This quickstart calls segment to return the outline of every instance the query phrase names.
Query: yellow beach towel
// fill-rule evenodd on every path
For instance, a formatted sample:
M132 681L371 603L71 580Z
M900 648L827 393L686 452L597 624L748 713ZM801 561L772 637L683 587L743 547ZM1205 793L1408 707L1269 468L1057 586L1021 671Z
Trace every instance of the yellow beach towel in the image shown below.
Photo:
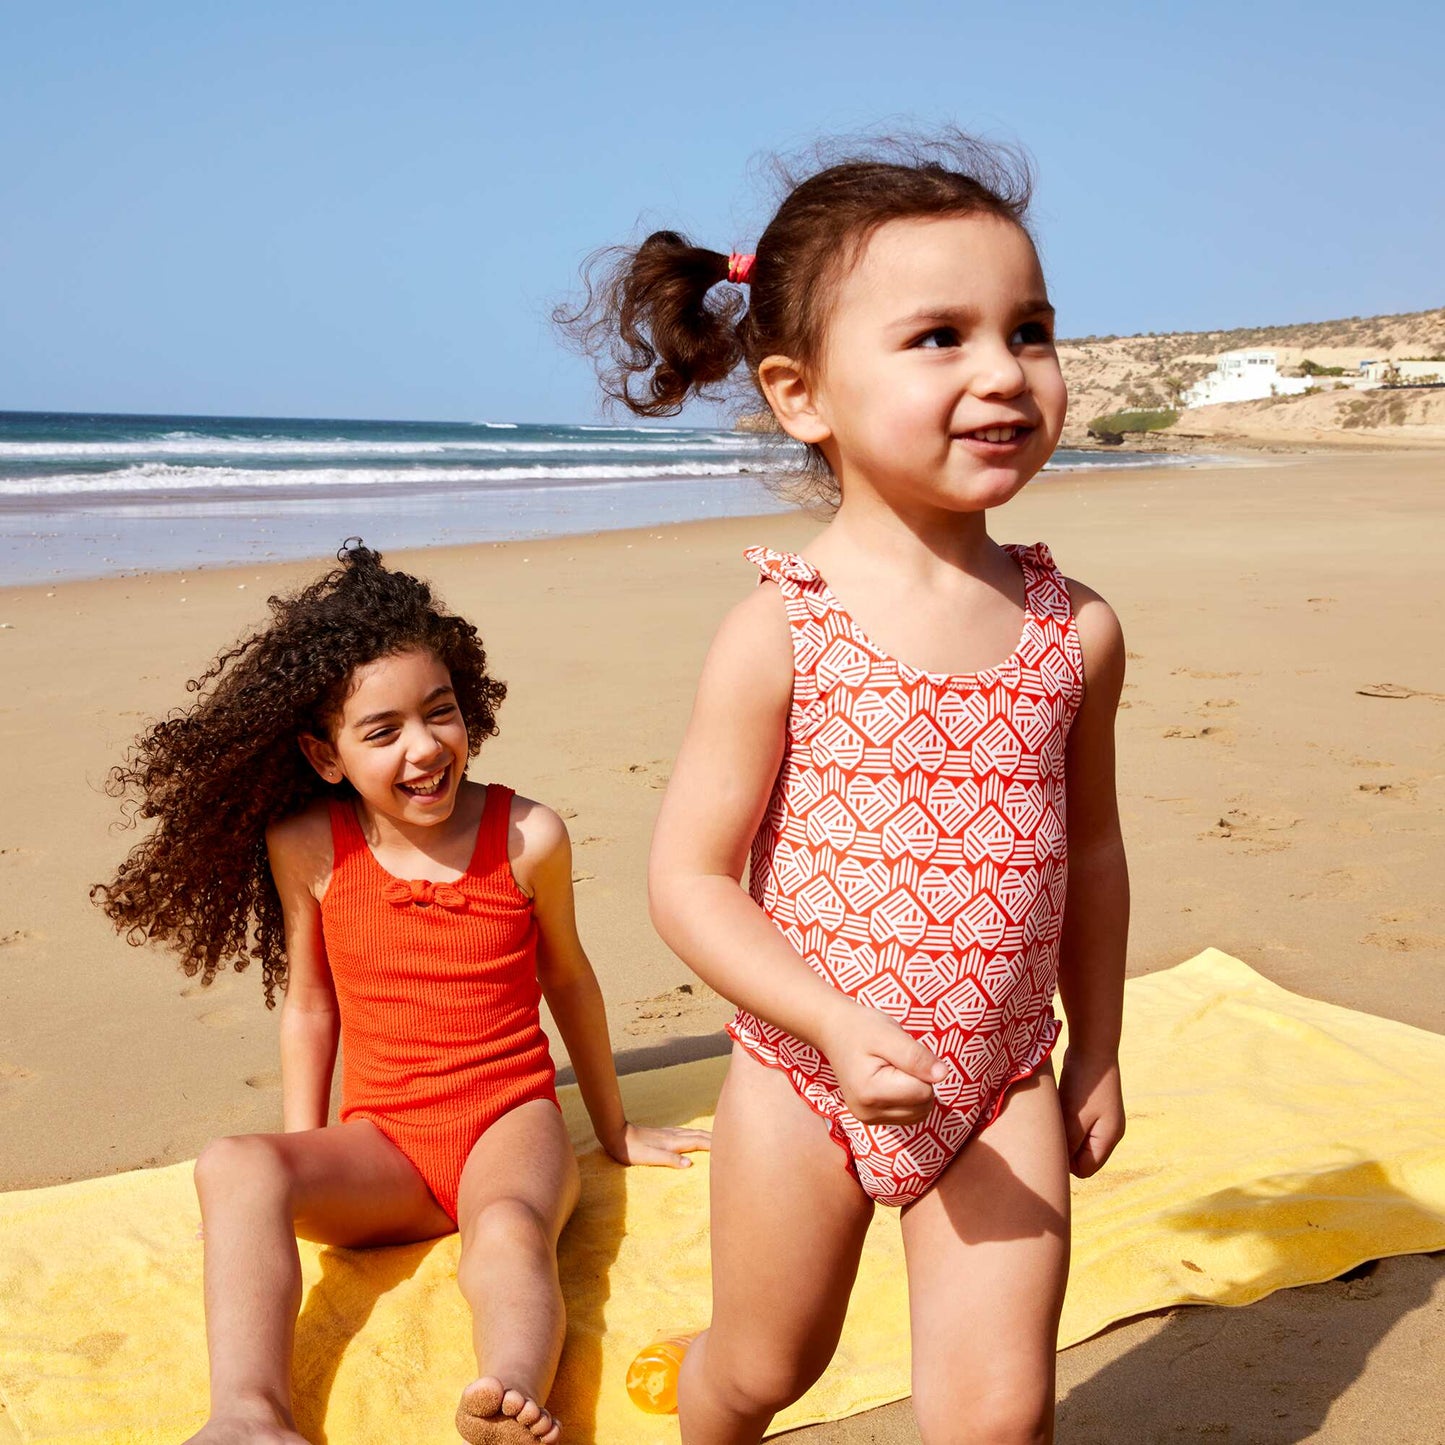
M1074 1257L1060 1343L1076 1343L1120 1318L1182 1302L1243 1305L1281 1287L1328 1279L1368 1258L1445 1248L1445 1037L1295 996L1213 949L1186 963L1128 984L1123 1065L1130 1131L1101 1176L1075 1186ZM0 1441L175 1442L202 1423L207 1399L198 1217L187 1165L0 1197ZM620 1169L593 1150L582 1158L583 1197L560 1251L571 1325L552 1404L574 1444L633 1445L677 1441L676 1422L637 1412L623 1388L630 1356L658 1333L706 1323L709 1295L706 1156L692 1170ZM467 1316L455 1286L456 1237L431 1244L360 1252L302 1246L306 1293L297 1335L295 1378L300 1426L323 1445L455 1441L450 1421L460 1387L472 1374ZM840 1418L908 1394L906 1291L896 1211L878 1211L834 1368L776 1427ZM713 1059L623 1079L629 1116L649 1124L708 1122L726 1062ZM591 1142L575 1096L565 1107L579 1142Z

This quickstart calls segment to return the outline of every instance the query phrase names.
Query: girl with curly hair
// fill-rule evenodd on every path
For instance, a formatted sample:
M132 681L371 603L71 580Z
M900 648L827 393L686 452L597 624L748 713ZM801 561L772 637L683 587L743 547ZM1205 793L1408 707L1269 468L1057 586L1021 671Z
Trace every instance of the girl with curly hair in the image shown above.
M195 1169L203 1220L212 1414L195 1442L300 1442L291 1411L290 1354L302 1283L295 1235L339 1246L398 1244L461 1231L460 1287L472 1310L478 1378L463 1390L455 1423L467 1441L555 1445L561 1426L544 1407L565 1336L555 1243L578 1198L579 1174L557 1103L554 1068L538 1016L541 996L552 1009L600 1143L618 1163L686 1166L686 1152L709 1147L702 1131L635 1127L623 1115L600 988L577 934L568 832L557 813L498 784L468 781L467 764L491 734L506 687L490 675L477 629L435 603L428 586L358 545L342 550L341 566L292 596L270 598L271 622L223 653L189 688L198 700L144 732L110 786L155 827L95 897L133 944L155 939L173 946L190 976L260 960L268 1007L279 988L284 1132L217 1139L203 1149ZM339 1125L327 1125L337 1044L345 1054Z
M717 1110L711 1172L713 1318L683 1360L677 1397L686 1445L748 1445L824 1371L838 1341L874 1206L899 1207L910 1294L914 1407L924 1442L1034 1442L1052 1439L1055 1343L1069 1257L1069 1178L1102 1168L1125 1129L1118 1059L1129 891L1115 795L1113 727L1126 658L1118 618L1098 594L1062 574L1044 543L1000 545L989 519L1043 468L1060 437L1066 402L1045 278L1027 224L1028 173L1008 155L951 135L837 155L791 184L751 255L715 251L668 230L603 255L585 306L565 321L603 360L606 391L640 416L671 415L690 399L744 377L804 460L803 478L832 519L801 553L749 550L756 586L720 626L655 831L651 867L652 915L663 938L713 989L737 1003L732 1059ZM1055 1078L1056 990L1070 1021L1069 1046Z

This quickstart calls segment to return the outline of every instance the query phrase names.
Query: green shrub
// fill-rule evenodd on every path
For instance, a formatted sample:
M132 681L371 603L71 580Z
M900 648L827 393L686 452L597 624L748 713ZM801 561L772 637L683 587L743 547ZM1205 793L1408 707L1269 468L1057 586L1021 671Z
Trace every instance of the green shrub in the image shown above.
M1307 358L1300 363L1299 371L1301 376L1341 376L1345 374L1345 369L1341 366L1325 367Z
M1091 434L1133 434L1164 430L1173 425L1178 418L1178 412L1172 409L1162 410L1142 410L1122 411L1096 418L1089 423L1088 429Z

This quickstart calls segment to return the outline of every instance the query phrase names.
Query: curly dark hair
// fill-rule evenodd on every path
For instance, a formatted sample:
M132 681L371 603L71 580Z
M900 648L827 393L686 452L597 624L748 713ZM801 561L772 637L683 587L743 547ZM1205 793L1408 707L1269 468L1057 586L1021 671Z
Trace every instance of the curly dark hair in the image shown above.
M351 796L350 783L324 783L299 749L299 735L330 736L357 669L379 658L427 648L448 668L468 735L469 757L496 731L495 712L505 696L506 685L488 675L482 642L474 625L440 608L424 580L383 567L379 555L350 538L337 555L341 565L293 595L268 597L271 620L223 652L187 689L199 697L188 709L174 712L145 731L106 780L107 793L125 800L126 823L156 818L156 828L129 853L111 882L94 886L90 894L132 945L158 939L176 949L185 973L208 983L229 964L241 972L253 957L261 962L266 1005L270 1008L287 975L281 903L268 865L265 830L321 797Z

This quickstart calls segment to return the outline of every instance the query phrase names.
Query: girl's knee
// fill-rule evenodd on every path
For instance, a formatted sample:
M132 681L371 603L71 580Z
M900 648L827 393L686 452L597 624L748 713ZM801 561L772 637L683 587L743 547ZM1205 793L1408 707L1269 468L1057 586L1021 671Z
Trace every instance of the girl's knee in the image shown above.
M1054 1405L1052 1383L1033 1378L1015 1378L1010 1380L974 1381L960 1390L948 1382L927 1383L915 1381L913 1401L915 1415L923 1445L1046 1445L1053 1437Z
M547 1238L547 1222L538 1210L526 1201L515 1198L501 1198L484 1205L471 1220L467 1233L466 1245L484 1248L500 1248L524 1246Z
M540 1282L551 1278L555 1290L555 1248L546 1218L524 1200L500 1199L486 1204L468 1221L464 1231L456 1281L464 1297L473 1302L504 1278L514 1285L516 1266L523 1266ZM510 1268L499 1273L498 1262L505 1262Z
M291 1171L272 1137L265 1135L246 1135L217 1138L211 1141L201 1150L194 1167L195 1186L202 1205L261 1192L289 1197L291 1185Z
M810 1342L795 1353L767 1348L754 1338L735 1349L715 1347L715 1330L709 1332L709 1345L704 1362L704 1372L709 1388L728 1412L748 1416L774 1414L801 1398L824 1375L833 1353L832 1342L825 1348Z
M495 1274L498 1259L516 1260L521 1258L539 1260L554 1255L554 1246L547 1221L536 1208L519 1198L502 1198L487 1203L467 1222L463 1233L461 1258L458 1270L458 1282L465 1294L483 1276Z

